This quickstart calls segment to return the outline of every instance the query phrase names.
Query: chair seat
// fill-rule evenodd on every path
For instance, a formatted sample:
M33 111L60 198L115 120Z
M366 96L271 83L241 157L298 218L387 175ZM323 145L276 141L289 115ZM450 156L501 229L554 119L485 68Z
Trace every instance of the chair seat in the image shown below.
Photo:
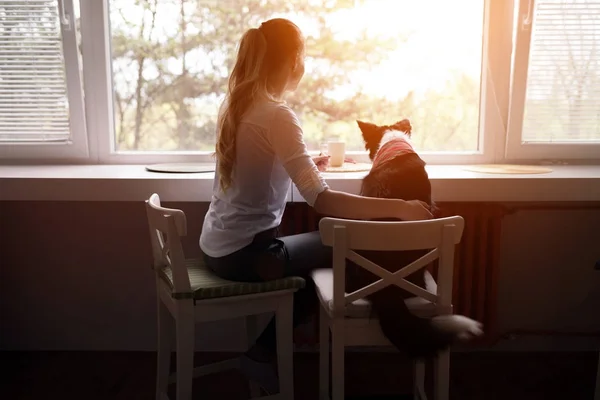
M191 293L172 293L172 297L177 299L188 298L192 298L196 300L221 298L270 292L293 289L300 289L305 287L305 280L300 277L290 277L271 281L251 283L247 282L240 282L225 280L215 275L204 263L202 259L187 259L186 264L189 275L191 289ZM159 272L160 277L173 289L174 285L172 275L172 271L170 267L164 267Z
M316 286L318 295L322 304L326 305L329 312L333 311L333 269L317 269L311 274ZM437 315L437 308L435 304L425 299L418 297L412 297L405 300L405 303L412 313L420 317L429 317ZM366 299L359 299L347 305L345 309L345 317L350 318L363 319L371 317L371 303Z

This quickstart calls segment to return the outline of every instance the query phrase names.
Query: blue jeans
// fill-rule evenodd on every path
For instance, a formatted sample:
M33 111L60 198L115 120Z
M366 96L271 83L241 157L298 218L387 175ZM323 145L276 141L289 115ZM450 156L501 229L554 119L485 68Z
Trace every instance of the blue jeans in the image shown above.
M257 234L251 244L233 253L226 256L215 258L205 255L205 261L208 267L212 269L214 273L224 279L245 282L260 282L292 276L299 276L306 280L306 287L297 291L294 295L294 327L307 321L317 308L318 303L314 283L309 275L314 269L331 267L332 251L330 247L324 246L321 241L318 231L276 238L278 229L272 229ZM275 355L276 350L276 325L273 317L256 342L263 348Z

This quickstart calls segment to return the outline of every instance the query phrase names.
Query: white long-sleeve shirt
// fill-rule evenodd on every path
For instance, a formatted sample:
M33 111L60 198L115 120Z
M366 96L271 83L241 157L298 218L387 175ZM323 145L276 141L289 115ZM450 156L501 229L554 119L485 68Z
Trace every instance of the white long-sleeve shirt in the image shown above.
M308 204L313 206L318 195L328 187L307 151L303 138L302 129L295 113L285 104L265 101L256 104L247 111L242 118L237 131L236 158L231 184L224 193L219 186L218 165L213 186L213 196L205 218L199 243L203 252L212 257L221 257L232 253L250 244L257 233L276 227L280 224L285 207L287 194L292 180Z

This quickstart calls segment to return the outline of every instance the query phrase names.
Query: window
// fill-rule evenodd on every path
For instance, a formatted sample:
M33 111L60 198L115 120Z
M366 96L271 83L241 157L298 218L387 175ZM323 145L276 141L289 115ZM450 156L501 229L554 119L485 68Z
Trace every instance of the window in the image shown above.
M77 16L72 0L11 0L0 2L0 157L11 159L31 158L48 159L59 157L64 159L88 158L88 149L80 68L75 21Z
M506 8L506 0L312 0L149 0L145 1L107 0L103 2L81 2L86 91L89 102L88 124L102 162L144 162L202 160L214 150L217 109L224 95L228 73L234 61L237 44L243 32L269 18L279 16L288 17L298 24L307 37L306 74L297 91L286 98L302 121L309 150L316 150L329 138L340 137L347 141L349 150L364 152L364 146L355 120L360 119L381 124L390 124L402 118L410 118L414 128L414 141L429 162L492 162L494 137L503 133L498 99L508 98L508 82L497 69L488 66L504 50L507 66L510 62L510 43L499 44L508 24L501 18L491 18L491 7ZM511 22L512 8L506 19Z
M287 99L302 120L308 148L317 152L328 138L343 137L358 159L366 157L356 118L386 125L406 116L413 122L415 143L428 163L472 163L550 159L600 159L600 24L600 0L138 0L4 0L0 4L0 158L77 159L105 163L143 163L169 161L209 161L214 148L217 111L242 32L276 15L290 18L300 26L307 38L307 72L298 90Z
M507 142L507 157L514 159L600 159L600 23L600 0L522 0L518 8L517 13L513 84Z

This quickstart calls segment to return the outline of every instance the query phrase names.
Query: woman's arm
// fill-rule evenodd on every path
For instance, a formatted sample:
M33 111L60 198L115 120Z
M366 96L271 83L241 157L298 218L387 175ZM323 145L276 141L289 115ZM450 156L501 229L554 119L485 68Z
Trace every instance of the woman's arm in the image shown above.
M327 189L319 193L313 206L317 213L330 216L349 219L369 220L373 219L396 218L403 220L419 220L430 219L433 217L425 202L414 200L408 201L397 199L388 199L367 197L355 195L343 192Z
M315 163L308 153L303 138L302 129L294 113L288 108L284 106L279 108L273 122L273 128L267 134L274 151L307 203L311 206L320 214L349 219L359 219L363 220L389 218L396 218L404 220L420 220L433 218L426 203L417 200L407 201L396 199L385 199L365 197L332 190L328 186L320 174Z

